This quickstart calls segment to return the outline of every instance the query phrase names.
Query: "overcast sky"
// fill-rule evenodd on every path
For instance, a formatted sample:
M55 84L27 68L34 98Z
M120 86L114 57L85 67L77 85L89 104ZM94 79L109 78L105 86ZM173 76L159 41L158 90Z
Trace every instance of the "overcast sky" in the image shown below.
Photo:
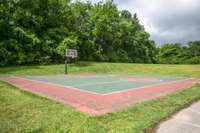
M137 13L138 16L141 24L144 25L147 32L150 33L151 37L152 40L156 41L157 44L169 43L173 42L178 42L185 43L189 41L196 40L200 40L200 0L114 0L114 1L118 6L120 10L124 9L128 10L133 13ZM92 0L93 2L97 2L102 0Z

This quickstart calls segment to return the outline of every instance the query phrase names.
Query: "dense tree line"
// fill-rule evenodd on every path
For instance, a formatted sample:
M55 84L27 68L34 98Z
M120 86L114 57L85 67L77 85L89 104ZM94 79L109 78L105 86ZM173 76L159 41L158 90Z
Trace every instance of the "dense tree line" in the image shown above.
M126 62L141 62L150 63L155 61L155 52L156 50L154 42L149 40L149 34L145 32L143 26L140 25L136 14L133 15L129 12L125 10L120 12L112 1L100 2L96 4L92 4L89 2L84 3L78 1L74 2L70 2L70 0L1 0L0 15L0 64L4 65L36 63L54 63L63 62L64 52L66 48L76 48L79 52L79 60L99 61Z
M149 39L150 35L145 31L143 26L140 24L136 14L131 14L128 10L119 11L116 5L110 0L93 4L89 2L85 2L65 0L1 0L0 5L0 66L8 65L33 64L63 63L65 48L73 48L78 50L79 54L79 60L90 61L130 62L145 63L199 63L199 52L193 53L197 46L199 50L199 42L192 42L189 46L183 47L179 45L175 45L171 44L165 45L161 48L157 49L154 42ZM175 61L169 62L168 58L171 58ZM169 54L175 54L171 57L167 56ZM181 50L178 52L172 53L177 50ZM184 54L180 54L182 50ZM177 59L181 56L181 60ZM187 61L183 60L187 57Z
M170 44L166 44L162 46L162 47L158 49L157 60L158 63L173 64L200 64L200 41L191 41L193 42L189 42L187 45L179 44L181 43Z

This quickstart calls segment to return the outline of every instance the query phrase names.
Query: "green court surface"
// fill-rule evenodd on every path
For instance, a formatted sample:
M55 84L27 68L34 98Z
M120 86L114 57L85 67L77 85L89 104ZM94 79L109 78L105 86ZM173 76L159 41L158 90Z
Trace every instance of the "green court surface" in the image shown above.
M151 77L131 76L125 76L111 75L107 75L87 76L71 76L61 75L58 75L54 76L29 76L21 77L26 79L31 80L42 82L59 85L65 86L70 88L78 89L81 91L85 91L93 93L102 94L107 94L124 91L131 89L138 89L147 86L159 85L160 84L171 82L179 80L183 80L185 78L177 77Z

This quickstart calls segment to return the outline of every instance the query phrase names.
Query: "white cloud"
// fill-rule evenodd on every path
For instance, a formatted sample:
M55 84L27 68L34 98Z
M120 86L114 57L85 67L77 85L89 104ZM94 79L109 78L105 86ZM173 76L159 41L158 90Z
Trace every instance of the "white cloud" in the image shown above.
M138 16L141 24L145 27L146 31L150 33L151 34L151 38L157 42L159 44L161 44L169 42L181 42L183 43L194 40L200 40L200 0L146 0L114 0L114 1L118 6L120 10L124 9L128 10L133 13L137 13ZM97 2L101 0L92 0L93 2Z
M200 1L198 0L166 0L168 1L162 0L115 0L115 1L121 9L127 9L133 13L135 12L137 13L139 18L147 31L151 34L151 38L160 44L170 42L182 42L184 43L188 41L195 40L200 40L200 13L199 15L200 9Z

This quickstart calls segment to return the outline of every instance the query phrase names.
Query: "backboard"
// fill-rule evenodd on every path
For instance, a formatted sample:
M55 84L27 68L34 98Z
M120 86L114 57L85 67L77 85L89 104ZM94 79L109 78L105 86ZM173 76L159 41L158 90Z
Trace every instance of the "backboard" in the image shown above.
M65 56L71 58L75 58L79 55L78 54L76 49L66 49L66 51Z

